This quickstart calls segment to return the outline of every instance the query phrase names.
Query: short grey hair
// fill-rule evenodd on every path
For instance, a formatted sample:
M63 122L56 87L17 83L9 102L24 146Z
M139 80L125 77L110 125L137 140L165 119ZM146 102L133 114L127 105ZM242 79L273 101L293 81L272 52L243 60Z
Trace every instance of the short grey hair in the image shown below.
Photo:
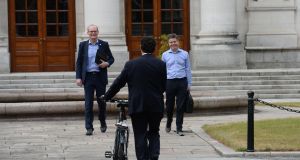
M99 32L98 26L94 24L89 24L91 25L87 26L87 30L89 33L89 29L91 26L95 26L96 27L98 32Z

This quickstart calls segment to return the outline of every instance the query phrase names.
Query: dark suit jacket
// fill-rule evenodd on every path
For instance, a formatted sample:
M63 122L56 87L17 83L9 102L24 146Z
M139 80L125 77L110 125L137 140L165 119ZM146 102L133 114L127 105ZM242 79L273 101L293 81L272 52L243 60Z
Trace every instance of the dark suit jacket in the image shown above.
M128 98L129 102L129 107L128 111L129 115L136 113L145 112L164 112L164 98L163 94L166 88L166 81L167 77L166 72L166 66L164 62L156 58L150 54L146 54L134 60L128 61L125 65L120 75L116 78L111 86L105 95L106 99L111 99L127 82L129 94Z
M87 70L88 56L88 50L89 40L81 42L80 41L78 53L78 57L76 63L76 79L82 79L84 83ZM106 42L98 39L99 47L100 52L105 52L108 56L108 60L109 66L113 64L114 62L114 58L109 47L109 44ZM103 78L103 83L104 81L106 85L108 83L107 68L102 69L102 68L99 67L100 73Z

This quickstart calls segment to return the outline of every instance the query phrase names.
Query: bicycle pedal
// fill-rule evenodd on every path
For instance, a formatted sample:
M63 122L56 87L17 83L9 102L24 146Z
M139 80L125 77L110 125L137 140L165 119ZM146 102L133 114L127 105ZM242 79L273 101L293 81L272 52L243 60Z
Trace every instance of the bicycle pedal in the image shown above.
M110 151L106 151L105 154L105 158L111 158L112 156L112 152Z

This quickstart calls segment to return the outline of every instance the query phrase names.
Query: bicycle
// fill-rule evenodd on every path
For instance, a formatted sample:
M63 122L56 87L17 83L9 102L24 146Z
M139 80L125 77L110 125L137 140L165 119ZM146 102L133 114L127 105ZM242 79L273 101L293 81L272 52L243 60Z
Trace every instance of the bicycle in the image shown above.
M111 100L111 102L117 103L117 108L121 108L119 110L119 114L117 122L115 125L116 126L115 139L113 151L114 152L108 151L105 152L105 157L108 158L113 158L113 160L128 160L127 153L129 152L127 152L129 140L129 128L126 122L126 117L125 108L128 107L128 100L114 99L115 100Z

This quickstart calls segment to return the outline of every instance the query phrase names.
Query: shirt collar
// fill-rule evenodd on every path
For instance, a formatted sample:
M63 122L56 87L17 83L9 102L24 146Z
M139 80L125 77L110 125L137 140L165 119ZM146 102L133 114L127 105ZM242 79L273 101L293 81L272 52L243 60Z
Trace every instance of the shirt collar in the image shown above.
M178 53L182 51L179 47L178 50L175 52L174 52L170 49L167 51L170 53Z
M89 45L96 45L100 44L99 43L98 39L97 42L94 44L90 41L92 40L89 40Z

